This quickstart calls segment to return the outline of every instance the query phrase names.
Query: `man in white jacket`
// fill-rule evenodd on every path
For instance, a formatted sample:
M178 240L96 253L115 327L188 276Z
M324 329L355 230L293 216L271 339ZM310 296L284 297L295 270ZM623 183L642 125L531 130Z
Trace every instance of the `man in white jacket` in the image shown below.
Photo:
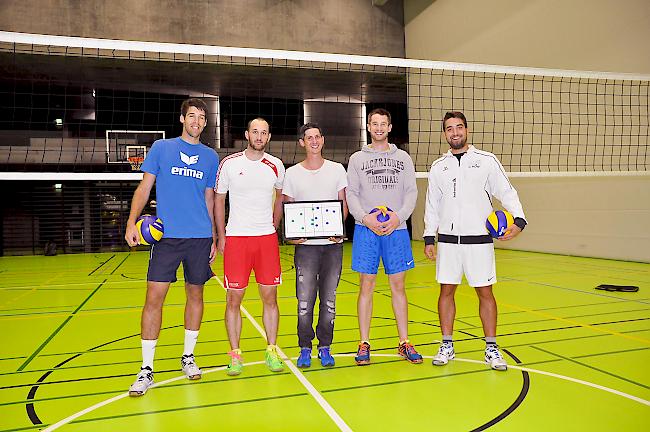
M496 270L493 240L486 230L485 221L493 210L491 196L495 196L514 217L514 222L498 240L509 240L517 236L526 225L525 216L517 192L510 183L503 167L494 154L477 149L468 143L467 121L462 111L447 112L443 121L443 132L451 149L432 164L428 179L428 187L425 211L425 255L432 261L436 260L436 278L441 287L438 303L439 318L443 341L433 361L434 366L446 365L455 355L452 334L456 308L454 294L464 274L470 286L475 288L479 299L479 311L486 342L485 361L494 370L507 370L507 364L496 343L497 306L491 288L496 281ZM435 237L437 233L438 245L436 250Z

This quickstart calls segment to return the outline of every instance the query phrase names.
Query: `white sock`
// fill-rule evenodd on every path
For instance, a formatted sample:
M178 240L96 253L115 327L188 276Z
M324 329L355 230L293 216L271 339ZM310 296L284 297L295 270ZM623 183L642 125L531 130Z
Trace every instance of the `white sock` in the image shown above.
M199 331L185 329L184 348L183 355L192 355L194 351L195 346L197 342Z
M142 359L143 359L141 368L149 367L153 372L153 363L157 341L157 339L152 340L148 340L142 339L141 341L142 355Z

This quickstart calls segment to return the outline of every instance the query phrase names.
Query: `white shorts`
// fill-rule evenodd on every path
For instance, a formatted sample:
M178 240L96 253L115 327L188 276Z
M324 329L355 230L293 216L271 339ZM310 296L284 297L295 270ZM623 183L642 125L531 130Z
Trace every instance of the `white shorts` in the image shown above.
M457 285L461 283L464 274L470 287L480 287L492 285L497 282L496 275L496 269L494 247L493 243L479 244L461 244L443 243L437 242L436 275L436 280L442 284L452 284Z

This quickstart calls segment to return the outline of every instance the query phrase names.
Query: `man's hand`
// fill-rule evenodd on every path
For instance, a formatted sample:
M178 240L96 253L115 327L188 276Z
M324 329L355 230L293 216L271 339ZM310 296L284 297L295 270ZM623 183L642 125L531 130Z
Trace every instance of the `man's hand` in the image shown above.
M215 242L213 241L211 245L210 255L209 258L210 258L209 263L212 264L215 260L217 253L217 247Z
M301 238L299 239L293 239L287 240L287 243L295 245L301 244L305 242L306 240L305 238Z
M507 227L506 231L504 235L498 238L498 240L505 241L511 240L512 239L516 237L523 230L513 223Z
M398 228L401 223L400 219L396 213L392 211L388 211L387 214L389 217L389 219L381 224L382 228L382 235L387 235L391 234L394 230Z
M220 236L217 242L217 249L218 253L222 254L223 256L225 248L226 240L225 236L221 237Z
M377 235L384 235L382 226L384 223L377 221L377 213L379 213L379 210L376 211L371 213L363 217L362 223Z
M424 252L425 255L429 260L434 261L436 260L436 246L433 244L428 244L430 245L425 245Z
M127 222L127 225L125 235L125 239L129 246L133 247L137 246L140 242L140 236L136 226L134 222Z
M341 237L329 237L328 240L333 243L338 243L336 244L343 242L343 238Z

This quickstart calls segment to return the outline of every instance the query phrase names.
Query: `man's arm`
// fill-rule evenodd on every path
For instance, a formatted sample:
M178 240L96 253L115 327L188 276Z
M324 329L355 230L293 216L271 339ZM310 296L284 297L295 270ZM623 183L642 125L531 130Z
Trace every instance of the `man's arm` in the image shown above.
M126 225L125 239L130 246L137 246L140 241L140 236L135 225L136 219L139 217L147 202L152 188L155 182L156 176L145 172L142 179L134 193L131 204L130 213Z
M524 211L516 190L509 180L503 167L499 161L495 160L494 166L488 178L488 182L489 192L497 198L510 213L514 216L515 220L506 230L507 233L497 239L504 241L513 239L523 230L527 223L525 219Z
M432 261L436 259L436 255L435 236L438 230L439 224L439 216L438 212L442 198L442 190L438 187L432 167L428 177L428 185L425 206L424 219L425 227L423 235L425 243L424 253L427 258Z
M214 217L214 209L215 193L213 188L205 188L205 200L209 216L211 222L212 234L212 240L213 240L210 253L210 264L213 262L216 256L216 245L217 241L216 228L216 223Z
M226 193L215 193L214 204L214 217L216 226L217 242L217 251L222 254L224 253L226 239L225 234L225 207Z
M280 225L282 218L283 208L283 204L282 206L283 200L282 189L276 189L275 201L273 211L273 224L276 231Z

